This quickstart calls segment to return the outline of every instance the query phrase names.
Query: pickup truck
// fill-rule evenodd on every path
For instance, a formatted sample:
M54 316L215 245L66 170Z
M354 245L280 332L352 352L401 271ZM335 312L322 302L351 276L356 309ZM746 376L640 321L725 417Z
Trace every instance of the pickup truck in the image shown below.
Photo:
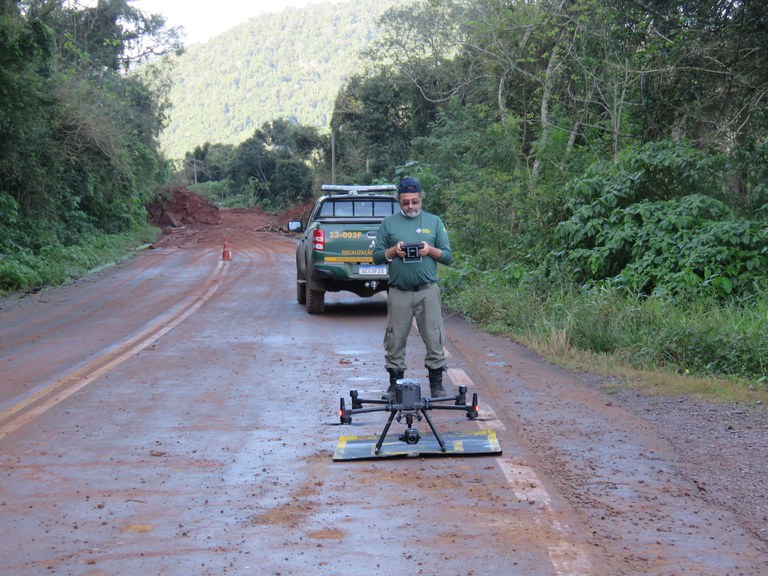
M321 314L325 309L325 292L350 291L362 297L369 297L388 288L388 270L386 265L373 265L372 256L373 248L380 223L387 216L400 209L394 194L396 187L392 185L359 186L355 185L326 185L321 186L324 193L316 202L305 224L300 221L289 221L288 230L301 235L296 250L297 302L305 306L309 314Z

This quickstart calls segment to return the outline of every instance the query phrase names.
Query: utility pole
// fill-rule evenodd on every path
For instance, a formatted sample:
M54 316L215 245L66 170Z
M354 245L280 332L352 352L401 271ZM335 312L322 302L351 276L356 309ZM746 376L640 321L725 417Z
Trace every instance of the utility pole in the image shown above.
M331 136L331 183L334 184L336 183L335 168L335 133L332 129Z

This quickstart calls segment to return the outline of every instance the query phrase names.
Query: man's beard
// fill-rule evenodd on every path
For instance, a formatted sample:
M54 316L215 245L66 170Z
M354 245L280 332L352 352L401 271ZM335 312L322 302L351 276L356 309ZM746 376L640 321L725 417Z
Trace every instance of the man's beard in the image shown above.
M419 215L420 211L420 208L410 208L409 206L409 208L402 210L403 213L406 217L413 218Z

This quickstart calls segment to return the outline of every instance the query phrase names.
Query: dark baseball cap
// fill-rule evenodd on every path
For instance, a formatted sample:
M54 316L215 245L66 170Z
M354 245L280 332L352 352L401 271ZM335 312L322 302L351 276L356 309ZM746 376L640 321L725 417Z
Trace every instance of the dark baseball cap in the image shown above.
M422 191L419 182L413 178L407 177L402 180L399 185L398 190L398 195L405 193L421 193Z

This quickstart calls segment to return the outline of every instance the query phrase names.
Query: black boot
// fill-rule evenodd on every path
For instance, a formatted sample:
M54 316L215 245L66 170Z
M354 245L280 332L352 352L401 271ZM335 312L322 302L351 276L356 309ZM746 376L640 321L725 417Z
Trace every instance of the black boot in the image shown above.
M404 375L404 370L386 369L389 373L389 386L385 394L381 395L383 400L393 400L395 397L395 386L398 380L403 379Z
M443 368L437 369L428 369L429 375L429 380L431 396L432 398L441 397L446 395L446 391L443 387Z

